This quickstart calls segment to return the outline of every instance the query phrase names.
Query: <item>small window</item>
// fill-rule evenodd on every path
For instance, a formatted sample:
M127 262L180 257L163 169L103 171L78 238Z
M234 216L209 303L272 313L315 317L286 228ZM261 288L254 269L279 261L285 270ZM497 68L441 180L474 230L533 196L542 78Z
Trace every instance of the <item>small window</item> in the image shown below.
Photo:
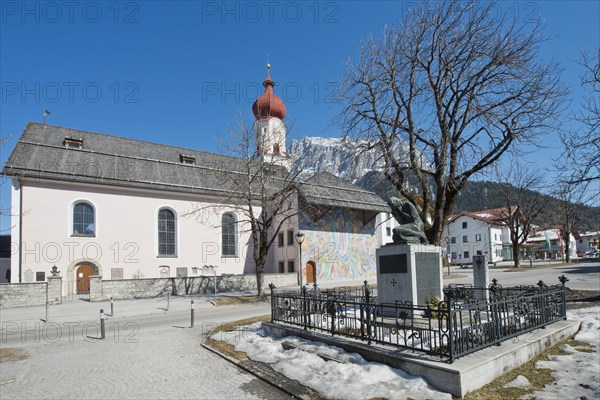
M79 202L74 205L73 210L73 229L72 236L88 236L92 237L95 236L95 221L94 210L91 204L84 202Z
M481 242L481 234L476 234L475 236L475 240L479 242L480 240Z
M386 227L386 236L390 237L391 235L391 231L392 233L391 227Z
M463 238L463 243L467 243L468 241L468 235L464 235Z
M64 141L63 142L64 147L69 148L82 149L83 145L83 139L81 138L77 138L65 137Z
M284 245L284 234L283 232L279 232L278 235L278 247L283 247Z
M195 165L196 161L195 157L193 156L186 155L182 154L180 154L180 162L184 164L191 165Z
M465 222L462 222L462 227L463 229L467 229L468 224L467 224L466 220Z
M288 246L296 244L294 242L294 231L292 230L288 230L287 233L287 244Z
M285 272L284 269L285 266L284 261L279 261L278 264L279 269L279 273L283 273Z
M273 152L275 155L279 155L280 153L280 147L278 143L277 143L273 145Z
M451 244L455 244L456 242L456 237L451 237Z
M457 257L457 253L456 252L452 252L451 254L451 258L454 259L458 258Z
M45 281L45 272L43 271L39 272L36 272L36 281L38 282Z
M161 256L176 256L175 233L175 216L174 212L168 209L160 209L158 216L158 254Z
M465 259L469 258L469 251L464 251L463 256Z
M231 213L225 213L222 217L222 257L237 257L237 225L237 221L235 215Z
M295 268L295 262L293 261L288 261L288 271L286 272L294 272Z
M482 251L480 250L478 250L476 254L479 255L483 255Z

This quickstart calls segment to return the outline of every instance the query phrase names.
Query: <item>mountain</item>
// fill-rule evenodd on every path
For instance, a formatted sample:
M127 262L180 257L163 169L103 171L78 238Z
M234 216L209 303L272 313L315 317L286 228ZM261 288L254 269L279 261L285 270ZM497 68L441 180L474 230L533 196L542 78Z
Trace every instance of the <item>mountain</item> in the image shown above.
M290 153L298 160L297 165L303 169L303 173L310 174L321 171L326 171L343 178L363 188L373 191L386 200L393 196L399 196L398 192L389 182L381 171L382 164L381 157L381 152L376 149L365 150L366 142L355 141L345 138L333 138L305 137L299 140L292 140ZM466 211L478 211L504 206L501 202L500 185L493 182L473 181L467 183L459 195L454 208L455 213ZM576 227L579 232L600 230L600 207L592 207L584 205L576 205L577 222ZM535 222L540 225L556 225L561 222L558 214L559 206L559 200L550 196L544 195L544 199L548 204ZM420 186L415 177L408 175L406 181L412 191L417 192ZM400 160L406 160L407 148L405 144L399 144L396 150L400 156ZM534 197L533 191L530 198Z
M346 138L335 138L305 137L299 140L292 140L290 152L297 160L297 166L301 168L304 174L310 174L321 171L326 171L351 182L355 183L368 172L380 171L383 164L381 152L376 149L367 149L367 141L356 141ZM398 154L407 154L406 145L400 144L396 146ZM405 157L400 157L400 160L405 160Z

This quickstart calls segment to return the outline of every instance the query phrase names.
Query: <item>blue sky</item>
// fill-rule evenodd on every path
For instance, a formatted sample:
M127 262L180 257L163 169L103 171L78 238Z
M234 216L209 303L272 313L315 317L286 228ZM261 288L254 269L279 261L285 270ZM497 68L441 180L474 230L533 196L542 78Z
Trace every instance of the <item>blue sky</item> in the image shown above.
M42 121L42 110L49 109L48 123L52 124L214 152L219 152L215 138L226 132L240 112L251 118L251 103L261 91L267 57L272 66L271 76L279 85L274 89L285 101L288 111L286 122L294 125L294 136L340 136L341 132L329 125L339 108L331 99L347 59L356 56L360 39L371 33L379 33L385 25L398 22L414 2L386 1L373 2L361 1L288 2L276 1L223 2L219 1L48 1L2 1L0 5L0 135L14 135L2 148L0 161L5 162L27 121ZM600 7L598 1L501 2L520 20L542 18L547 35L554 37L542 47L542 57L558 59L565 69L563 80L572 89L573 107L578 105L581 92L577 75L582 71L574 64L581 49L591 51L600 46ZM543 144L550 149L531 154L531 161L550 166L548 154L558 154L556 137L549 136ZM0 198L3 208L9 203L10 184L2 183ZM2 229L9 224L4 217Z

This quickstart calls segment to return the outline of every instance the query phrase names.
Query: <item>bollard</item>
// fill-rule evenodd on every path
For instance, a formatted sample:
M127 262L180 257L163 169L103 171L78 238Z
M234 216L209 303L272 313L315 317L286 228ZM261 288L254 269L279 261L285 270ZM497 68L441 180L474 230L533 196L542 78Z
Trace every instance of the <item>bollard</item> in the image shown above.
M100 309L100 325L101 335L101 339L105 339L105 321L104 310L102 309Z
M48 323L49 321L49 301L48 288L48 284L46 281L46 295L45 314L45 323Z
M195 327L194 326L194 300L191 300L191 328Z
M110 312L111 317L114 316L114 300L112 296L110 298L111 314Z
M170 292L167 292L167 305L166 309L167 311L169 310L170 298Z

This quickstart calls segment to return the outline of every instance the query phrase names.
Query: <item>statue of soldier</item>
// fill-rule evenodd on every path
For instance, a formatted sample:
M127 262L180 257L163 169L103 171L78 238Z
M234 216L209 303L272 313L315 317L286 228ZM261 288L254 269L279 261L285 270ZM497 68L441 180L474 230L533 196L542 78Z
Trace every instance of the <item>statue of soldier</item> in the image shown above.
M403 244L414 243L425 244L429 243L424 231L424 225L416 209L413 204L407 201L403 201L395 197L391 197L388 203L391 209L391 213L400 225L394 228L392 238L394 243Z

